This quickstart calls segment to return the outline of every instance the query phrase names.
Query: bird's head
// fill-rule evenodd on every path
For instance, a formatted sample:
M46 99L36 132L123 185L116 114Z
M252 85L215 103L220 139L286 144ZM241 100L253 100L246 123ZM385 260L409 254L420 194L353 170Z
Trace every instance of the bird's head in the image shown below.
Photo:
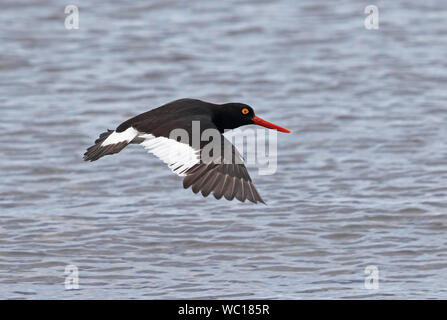
M215 121L222 129L233 129L245 125L254 124L262 126L270 129L274 129L281 132L290 133L290 131L286 129L264 120L259 117L255 115L253 108L246 104L238 103L226 103L228 104L223 104L216 116Z

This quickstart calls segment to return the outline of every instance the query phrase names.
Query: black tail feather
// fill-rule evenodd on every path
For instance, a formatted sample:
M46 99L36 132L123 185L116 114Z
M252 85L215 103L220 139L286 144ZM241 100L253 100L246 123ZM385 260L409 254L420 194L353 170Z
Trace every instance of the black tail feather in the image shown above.
M120 152L128 143L126 142L121 142L113 145L101 146L101 145L113 132L113 130L109 130L100 134L99 138L95 141L95 145L91 146L87 150L84 154L84 161L95 161L102 157L106 155L109 155Z

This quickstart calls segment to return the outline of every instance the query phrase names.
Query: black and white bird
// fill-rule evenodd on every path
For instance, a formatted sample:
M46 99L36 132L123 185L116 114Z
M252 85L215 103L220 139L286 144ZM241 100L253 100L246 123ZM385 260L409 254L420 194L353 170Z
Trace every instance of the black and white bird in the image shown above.
M216 199L224 198L228 200L238 199L243 202L247 200L256 203L265 203L257 191L237 150L222 134L227 129L233 129L244 125L255 124L283 132L290 133L290 131L266 121L256 116L252 108L246 104L238 103L215 104L193 99L180 99L136 116L122 123L114 130L109 130L101 134L93 146L89 147L84 155L84 161L95 161L104 156L118 153L129 144L140 144L150 152L166 163L173 172L184 177L183 184L185 189L191 187L194 193L201 192L205 198L212 193ZM188 143L170 138L170 133L175 129L184 129L191 137L194 121L199 121L201 134L206 129L214 129L220 132L222 153L216 152L216 157L207 160L201 153L210 141L200 141L199 145L195 145L190 138Z

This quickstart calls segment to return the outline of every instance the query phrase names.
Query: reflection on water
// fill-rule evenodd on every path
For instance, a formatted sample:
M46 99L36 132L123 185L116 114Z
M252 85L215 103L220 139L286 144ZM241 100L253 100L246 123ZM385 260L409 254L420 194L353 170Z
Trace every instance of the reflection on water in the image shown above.
M310 1L196 1L187 5L183 1L139 2L116 1L113 5L80 4L80 29L69 31L64 29L64 8L57 0L38 1L5 1L1 5L0 98L1 111L0 166L2 181L0 188L0 298L306 298L446 298L447 240L446 86L446 2L429 0L419 4L401 1L380 2L380 30L366 30L363 25L365 1L318 2ZM272 176L259 176L253 167L249 170L268 207L198 197L181 187L181 179L171 174L164 164L138 146L131 146L118 156L106 157L95 163L82 162L82 154L99 132L112 128L131 116L180 97L192 97L220 103L238 100L252 105L258 114L293 131L291 135L278 135L278 172ZM64 290L65 266L74 264L79 270L79 290ZM379 290L364 289L365 267L371 265L379 267Z

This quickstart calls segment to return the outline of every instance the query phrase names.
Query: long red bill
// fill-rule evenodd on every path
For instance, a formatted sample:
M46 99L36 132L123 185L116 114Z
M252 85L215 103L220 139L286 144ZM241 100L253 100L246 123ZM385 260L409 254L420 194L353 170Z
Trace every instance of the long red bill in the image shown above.
M262 126L270 129L274 129L281 132L290 133L291 131L264 120L256 116L255 115L252 119L254 123L254 124Z

